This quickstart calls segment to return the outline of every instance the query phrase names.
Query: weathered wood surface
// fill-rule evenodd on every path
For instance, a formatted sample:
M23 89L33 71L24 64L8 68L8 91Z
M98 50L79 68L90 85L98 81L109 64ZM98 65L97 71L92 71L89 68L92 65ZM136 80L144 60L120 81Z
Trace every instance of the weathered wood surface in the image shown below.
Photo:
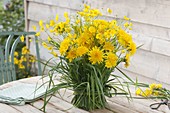
M150 109L149 105L155 101L149 100L133 100L129 102L127 100L125 97L117 96L112 98L107 98L108 104L107 108L105 109L91 111L91 113L115 113L113 112L120 113L166 113L170 112L170 111L167 106L160 106L162 107L158 110L154 110ZM63 112L70 113L90 113L87 111L85 111L81 109L79 109L73 106L70 102L73 96L73 92L70 90L61 89L59 95L58 93L54 95L53 96L47 105L46 112L49 113L65 113ZM40 99L33 103L24 105L25 106L8 105L0 103L0 108L1 106L0 113L42 113L42 109L41 109L43 105L43 99ZM42 80L40 80L40 77L31 77L33 78L29 78L5 84L1 86L0 87L1 91L4 87L5 88L15 85L20 82L25 83L35 84L38 81L39 84L42 83ZM44 79L45 82L48 79ZM54 82L58 82L57 80ZM133 88L130 89L134 90Z

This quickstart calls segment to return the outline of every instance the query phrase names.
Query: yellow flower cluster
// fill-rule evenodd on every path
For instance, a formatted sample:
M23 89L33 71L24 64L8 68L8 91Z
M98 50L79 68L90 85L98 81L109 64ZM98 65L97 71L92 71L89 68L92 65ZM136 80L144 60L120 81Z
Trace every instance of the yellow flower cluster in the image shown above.
M128 32L127 34L126 30L130 30L132 25L129 18L125 17L124 16L125 23L121 24L123 25L117 24L120 23L116 20L108 21L98 18L103 15L102 14L98 9L91 9L89 5L84 5L84 7L83 11L81 11L77 12L77 15L72 18L68 14L67 12L64 13L65 21L63 22L58 22L58 15L57 15L55 20L50 20L50 22L46 24L45 28L42 20L39 21L40 31L38 32L37 32L36 36L39 36L42 31L49 31L54 34L57 35L63 36L63 40L57 46L57 42L49 36L47 42L42 42L42 44L46 49L50 50L53 55L57 57L57 53L54 52L54 48L55 49L59 50L60 54L61 55L68 59L69 62L71 62L75 59L81 57L87 61L94 65L97 64L105 64L105 67L109 68L113 68L117 66L118 62L125 62L125 67L129 66L130 57L136 52L136 45L133 41L132 37ZM112 9L107 8L108 13L112 13ZM35 29L36 29L34 25L33 27Z
M30 51L29 50L26 46L22 48L22 52L21 55L22 53L21 57L19 57L18 52L15 51L14 54L14 64L19 66L17 67L20 69L25 69L24 61L25 62L29 61L27 62L31 63L35 62L35 56L31 55L30 56Z
M162 84L157 84L153 83L149 85L149 88L147 88L143 91L142 89L138 88L136 91L136 95L140 95L144 97L154 96L158 96L159 94L159 93L158 89L162 89Z

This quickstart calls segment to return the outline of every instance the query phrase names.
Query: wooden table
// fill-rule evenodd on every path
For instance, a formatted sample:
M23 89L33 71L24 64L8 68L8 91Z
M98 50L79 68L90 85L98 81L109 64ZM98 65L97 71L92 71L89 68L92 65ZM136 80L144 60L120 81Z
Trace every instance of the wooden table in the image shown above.
M115 113L113 112L120 113L170 113L170 111L167 106L162 106L158 109L160 110L154 110L150 109L149 105L155 101L149 100L135 100L128 102L128 100L126 98L117 96L118 97L108 98L108 104L109 104L107 108L105 109L103 109L91 111L91 113ZM73 95L72 96L72 91L66 90L60 90L60 94L63 95L62 98L57 94L53 96L47 105L46 110L47 113L89 113L88 111L85 111L81 109L79 109L73 106L70 102ZM39 100L33 103L24 105L23 106L11 105L0 103L0 113L43 113L41 109L41 108L43 105L43 99L39 99ZM32 84L37 82L40 78L39 76L37 77L28 78L12 82L0 86L0 90L4 89L5 88L10 87L19 83L28 83Z

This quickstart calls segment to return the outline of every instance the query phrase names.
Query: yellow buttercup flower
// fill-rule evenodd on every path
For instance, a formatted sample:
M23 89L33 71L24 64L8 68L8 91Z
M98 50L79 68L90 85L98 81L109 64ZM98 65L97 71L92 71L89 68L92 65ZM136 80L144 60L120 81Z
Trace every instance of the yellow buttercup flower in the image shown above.
M21 42L24 42L24 38L25 39L23 35L20 37Z
M103 60L103 54L102 50L101 50L97 47L92 47L94 48L90 51L89 52L89 59L91 63L92 61L92 64L96 64L96 63L100 64Z

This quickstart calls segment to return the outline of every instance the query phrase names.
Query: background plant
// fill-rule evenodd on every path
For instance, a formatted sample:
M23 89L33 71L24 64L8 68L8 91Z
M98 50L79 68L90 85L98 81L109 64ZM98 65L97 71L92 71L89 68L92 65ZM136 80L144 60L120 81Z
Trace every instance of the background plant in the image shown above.
M0 32L9 31L16 32L14 31L19 32L19 31L23 32L25 27L24 12L24 1L22 0L3 0L5 1L1 1L0 12ZM27 54L23 54L23 52L21 51L25 50L26 52L26 44L24 43L19 43L16 48L16 54L14 54L18 56L15 56L15 67L16 69L17 79L25 78L26 77L35 76L36 74L31 71L31 64L34 63L33 56L28 52ZM3 49L8 37L6 36L1 36L0 39L0 44ZM12 41L13 42L18 37L14 37Z

